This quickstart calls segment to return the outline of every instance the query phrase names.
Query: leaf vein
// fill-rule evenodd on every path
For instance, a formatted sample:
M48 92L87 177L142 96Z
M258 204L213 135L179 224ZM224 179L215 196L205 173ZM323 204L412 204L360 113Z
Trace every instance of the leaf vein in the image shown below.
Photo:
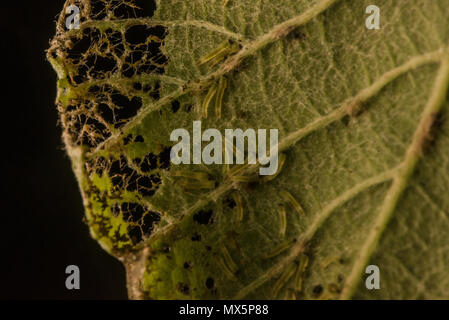
M373 227L367 237L361 248L341 293L340 299L349 299L353 294L359 281L360 276L365 266L374 252L380 240L381 236L392 216L397 206L402 194L403 194L421 156L423 144L425 143L432 125L435 120L434 115L442 109L446 97L446 93L449 88L449 55L446 51L442 57L441 66L437 75L434 86L423 112L422 112L420 121L414 134L410 145L405 154L401 169L397 173L390 188L387 192L385 199Z

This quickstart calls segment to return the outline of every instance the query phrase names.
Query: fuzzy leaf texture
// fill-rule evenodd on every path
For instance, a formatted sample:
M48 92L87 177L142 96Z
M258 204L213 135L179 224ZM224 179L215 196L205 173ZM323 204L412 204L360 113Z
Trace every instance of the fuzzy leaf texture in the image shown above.
M447 95L449 83L449 0L275 0L165 0L153 1L86 0L66 2L57 24L57 32L47 56L58 75L57 105L63 130L63 139L80 187L90 232L103 248L125 263L130 299L449 299L449 105ZM192 131L192 122L201 119L203 129L216 128L223 133L225 128L279 129L279 151L286 160L274 179L259 178L257 166L175 165L170 162L170 133L178 127ZM222 78L226 83L221 102L221 115L215 111L220 101L212 97L206 118L203 108L210 89ZM381 8L381 29L367 30L365 9L373 3ZM365 267L372 264L380 267L380 290L367 290ZM65 9L72 3L80 8L80 29L67 30Z

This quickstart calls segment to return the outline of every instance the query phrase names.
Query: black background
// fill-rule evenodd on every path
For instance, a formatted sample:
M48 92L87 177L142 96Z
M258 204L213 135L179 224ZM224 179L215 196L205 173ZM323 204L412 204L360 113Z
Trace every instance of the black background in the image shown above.
M14 1L7 0L0 3L1 83L0 97L1 141L1 189L2 201L0 209L0 299L126 299L125 271L120 262L106 253L89 235L88 227L81 221L84 213L78 186L68 158L64 152L55 104L56 90L56 75L45 57L45 51L49 46L49 41L55 33L55 21L63 6L64 0ZM81 277L81 290L67 290L65 286L65 267L71 264L79 265Z

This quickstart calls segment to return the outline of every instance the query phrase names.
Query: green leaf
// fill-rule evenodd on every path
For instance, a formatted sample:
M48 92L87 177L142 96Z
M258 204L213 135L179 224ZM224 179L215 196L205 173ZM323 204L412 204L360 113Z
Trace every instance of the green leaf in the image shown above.
M370 0L244 0L171 0L157 1L155 13L135 8L133 1L105 0L101 1L73 1L81 10L81 29L65 30L65 9L60 17L47 57L59 75L57 103L63 129L63 138L84 198L87 219L93 238L126 265L130 298L173 299L227 299L231 298L286 299L416 299L449 298L449 134L447 93L449 84L449 8L445 0L380 1L381 29L369 31L364 25ZM170 132L181 127L191 132L194 120L202 120L202 128L279 129L279 149L286 158L281 170L273 179L257 178L257 166L177 165L170 164ZM372 263L380 268L380 290L367 290L365 268Z

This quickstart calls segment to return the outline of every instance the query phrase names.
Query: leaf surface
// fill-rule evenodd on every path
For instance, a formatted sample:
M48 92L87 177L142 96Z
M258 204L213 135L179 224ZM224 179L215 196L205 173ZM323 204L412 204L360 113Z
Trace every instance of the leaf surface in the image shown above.
M449 134L447 93L449 84L449 8L445 0L380 1L381 30L367 30L365 10L373 1L317 0L229 0L159 0L155 10L139 10L132 1L73 1L81 10L81 29L66 31L63 13L47 56L59 76L57 103L64 131L63 138L83 195L90 232L106 250L120 259L127 268L130 298L173 299L228 299L232 298L283 299L412 299L449 298L449 196ZM257 166L244 166L239 175L257 180L248 183L235 180L226 165L173 165L170 161L170 132L181 127L192 133L192 122L202 119L202 129L216 128L223 133L226 128L279 129L279 148L286 160L279 175L268 183L257 177ZM206 119L201 110L209 88L223 76L227 81L220 118L215 116L213 101ZM239 49L214 65L197 63L225 41L237 44ZM365 267L371 263L380 267L381 290L365 289ZM179 173L194 173L213 181L211 189L197 189ZM284 190L294 197L305 213L301 216L281 195ZM282 207L287 221L285 235L280 231ZM309 262L303 272L296 271L307 256Z

